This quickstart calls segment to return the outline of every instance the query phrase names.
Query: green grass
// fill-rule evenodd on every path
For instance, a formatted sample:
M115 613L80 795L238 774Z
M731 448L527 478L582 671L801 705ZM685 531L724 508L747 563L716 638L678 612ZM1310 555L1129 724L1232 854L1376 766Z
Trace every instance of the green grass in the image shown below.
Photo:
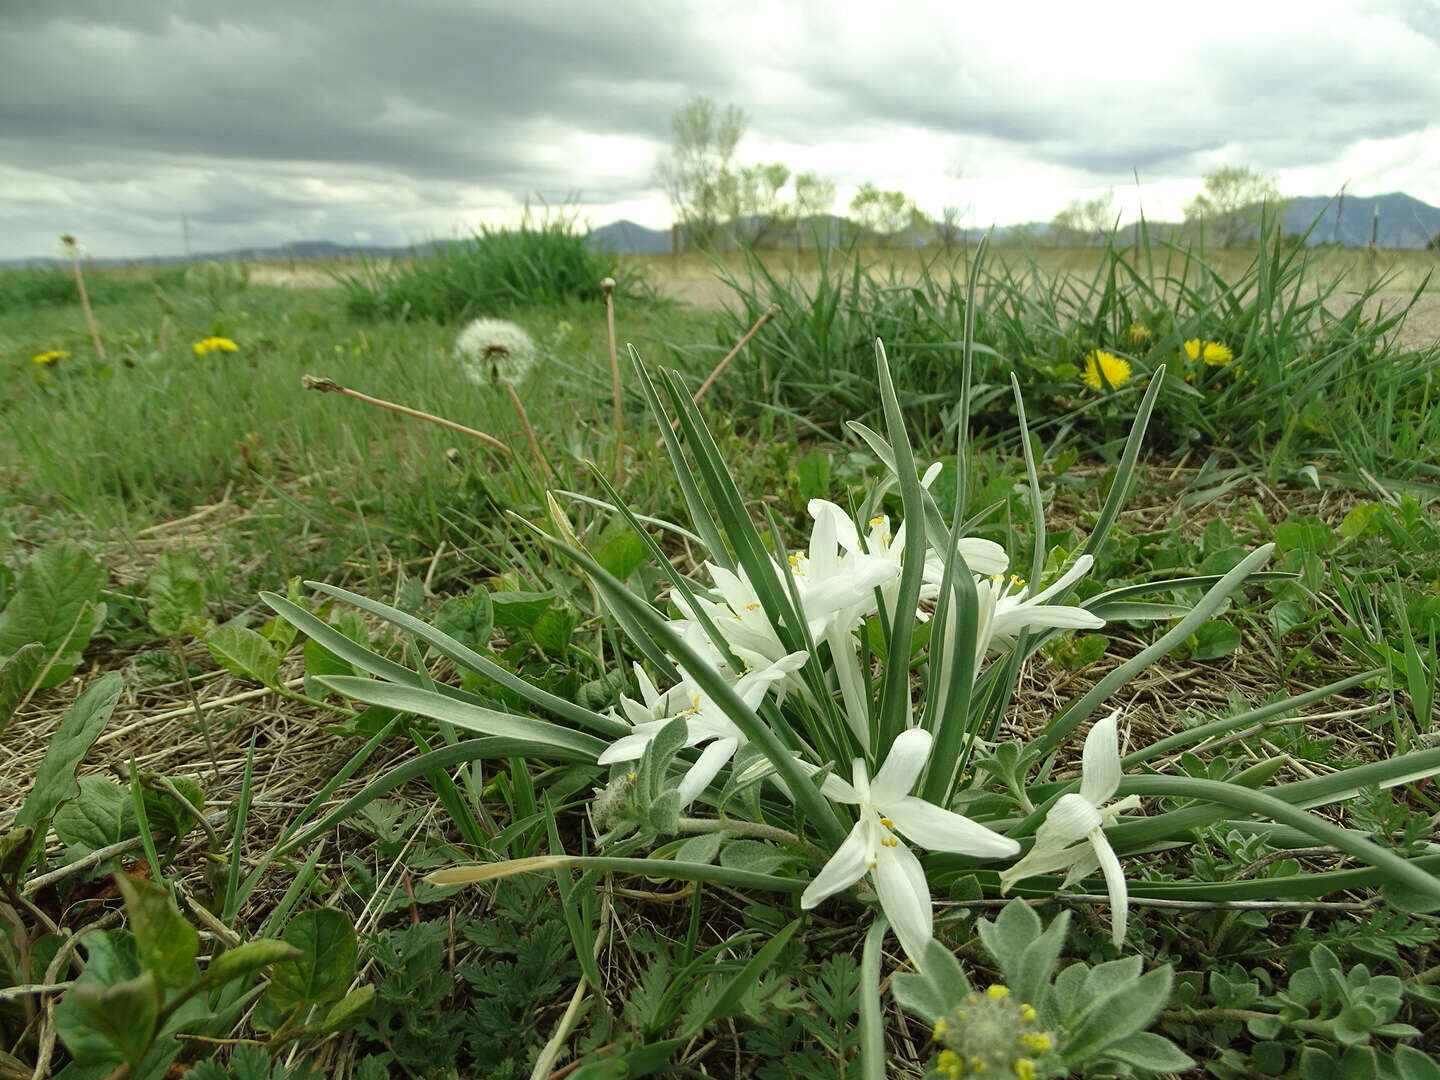
M357 272L337 274L348 310L356 316L381 319L434 320L451 323L481 316L503 315L524 306L599 301L602 279L615 278L622 298L637 292L637 275L623 270L615 256L590 251L585 234L565 212L548 212L535 220L528 212L518 228L483 227L469 239L436 242L431 257L397 262L367 261Z
M232 619L280 657L282 677L344 672L343 661L269 623L254 594L301 575L332 581L441 625L455 640L575 706L609 709L639 656L574 568L540 548L524 520L554 532L544 487L605 499L614 453L604 310L592 294L504 306L541 344L542 364L518 389L556 477L530 458L507 396L467 382L449 352L462 310L355 312L348 290L207 289L201 281L136 273L95 277L96 314L110 362L93 357L82 316L25 275L0 278L0 296L36 296L0 309L0 606L17 594L34 551L61 536L78 540L107 566L103 612L85 664L124 672L129 697L112 724L180 712L96 749L83 772L106 777L102 763L202 784L220 834L217 847L150 788L162 876L242 933L279 935L305 909L338 912L358 929L359 962L345 982L379 989L369 1013L339 1037L299 1031L285 1043L235 1012L207 1034L251 1039L329 1070L337 1037L350 1061L439 1078L454 1059L496 1075L527 1076L591 969L606 993L584 997L566 1046L590 1060L648 1053L708 1074L802 1075L857 1074L865 915L826 908L792 931L793 901L776 893L600 871L531 875L456 892L419 881L441 864L595 849L587 808L603 770L464 756L481 741L384 709L351 716L315 707L325 688L311 680L211 711L203 734L189 707L256 690L244 664L189 632L161 636L156 612L182 608L187 559L201 576L191 630ZM1051 552L1078 550L1093 528L1136 394L1094 395L1065 368L1145 320L1153 339L1131 358L1144 375L1195 336L1230 342L1256 379L1165 387L1138 483L1084 591L1151 577L1227 572L1256 544L1272 542L1286 581L1240 593L1134 693L1148 742L1370 669L1383 674L1303 713L1329 716L1309 725L1287 712L1173 768L1209 780L1278 762L1286 778L1320 777L1434 741L1440 602L1440 535L1431 498L1435 353L1407 351L1362 307L1323 316L1307 291L1331 283L1329 255L1156 252L1153 272L1119 252L1091 252L1085 276L1051 277L1043 260L1001 258L978 283L975 415L988 434L969 459L964 513L989 512L975 532L1024 553L1037 529L1013 418L1007 371L1015 360L1039 443L1038 480ZM616 322L651 366L680 362L694 383L773 298L786 309L712 393L703 410L754 519L770 513L791 550L804 538L810 498L858 503L884 473L838 423L873 405L873 337L886 337L921 461L954 460L955 376L967 284L939 262L881 272L839 252L798 279L769 263L738 264L748 309L727 317L622 299ZM1286 983L1322 979L1328 951L1359 992L1395 975L1407 986L1397 1016L1435 1046L1434 914L1409 910L1398 907L1136 911L1133 947L1149 965L1174 965L1176 989L1156 1027L1223 1078L1324 1069L1345 1052L1309 1004L1300 1027L1279 1020ZM1030 673L1051 696L1028 693L1009 718L1018 731L1044 728L1055 700L1071 699L1144 649L1167 626L1117 621L1094 634L1049 643ZM1138 872L1150 887L1178 877L1254 888L1291 872L1288 854L1258 834L1206 826L1184 850L1152 853ZM395 627L295 591L342 635L454 688L528 716L527 701ZM627 503L640 514L687 523L685 505L627 367ZM661 597L667 581L615 515L561 497L570 525L600 563L645 597ZM1396 843L1425 844L1439 806L1430 787L1365 790L1336 813L1347 826ZM515 448L509 460L439 429L299 386L307 373L484 429ZM1003 962L978 943L975 878L957 876L942 931L978 988L1002 978ZM37 762L74 688L40 690L0 734L7 762ZM1097 964L1115 955L1090 903L1039 903L1044 921L1075 908L1063 962ZM937 1048L887 1009L894 1074L919 1076ZM37 896L43 911L73 932L100 914L83 883ZM0 1048L31 1067L39 1037L21 1005L0 1000ZM725 990L767 943L776 943L764 980L730 998ZM700 550L676 533L657 533L664 555L688 572ZM19 972L7 939L0 947L0 982L44 983L44 971ZM223 512L169 532L150 528L225 499ZM190 343L213 334L234 339L239 351L195 356ZM332 810L341 819L281 856L273 853ZM424 272L469 282L464 264L443 257ZM29 358L52 347L73 355L42 371ZM26 940L43 952L40 923L20 909ZM1407 1039L1371 1038L1387 1059ZM210 1044L187 1044L186 1060L214 1056ZM935 489L948 514L953 470ZM1 789L23 799L33 772ZM896 516L902 497L892 490L878 506Z

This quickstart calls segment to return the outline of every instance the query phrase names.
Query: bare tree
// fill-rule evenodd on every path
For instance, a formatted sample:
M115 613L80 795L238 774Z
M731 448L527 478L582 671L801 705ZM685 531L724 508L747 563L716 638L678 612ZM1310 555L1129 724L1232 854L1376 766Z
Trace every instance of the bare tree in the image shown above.
M1077 198L1056 214L1051 223L1052 238L1060 246L1085 246L1102 241L1116 226L1118 217L1113 186L1092 199Z
M727 186L733 182L733 163L737 148L748 122L743 110L734 105L720 106L707 96L694 97L674 115L671 122L674 139L669 158L661 163L658 172L689 244L703 247L714 246L719 242L726 211L725 202Z

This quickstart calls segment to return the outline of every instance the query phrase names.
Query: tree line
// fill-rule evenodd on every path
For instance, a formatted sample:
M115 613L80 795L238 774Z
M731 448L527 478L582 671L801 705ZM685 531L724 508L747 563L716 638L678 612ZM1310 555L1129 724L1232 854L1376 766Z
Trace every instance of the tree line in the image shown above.
M837 193L834 182L811 171L795 173L782 162L741 162L738 149L749 123L745 112L735 104L721 105L706 96L695 96L673 115L671 152L658 166L657 178L672 203L683 248L700 250L739 247L802 247L818 238L822 243L856 238L888 246L913 246L929 242L950 248L965 237L960 206L944 206L938 220L929 218L907 193L862 183L848 205L848 217L832 217ZM1203 190L1184 207L1186 235L1220 248L1256 242L1264 216L1282 220L1286 204L1275 179L1248 167L1224 166L1206 176ZM1059 246L1082 246L1103 242L1121 223L1113 187L1098 196L1074 200L1051 219L1048 234L1029 239Z

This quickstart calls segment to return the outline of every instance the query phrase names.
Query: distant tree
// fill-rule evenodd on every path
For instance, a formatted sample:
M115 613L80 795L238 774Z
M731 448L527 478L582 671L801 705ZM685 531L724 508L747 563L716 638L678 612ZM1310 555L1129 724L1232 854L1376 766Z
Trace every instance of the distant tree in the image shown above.
M1251 168L1238 166L1224 166L1206 176L1203 191L1184 207L1186 224L1191 232L1203 235L1207 243L1223 248L1259 241L1262 219L1283 219L1288 200L1281 195L1277 180Z
M726 222L726 194L733 184L735 153L748 122L744 111L735 105L722 106L702 95L693 98L672 117L671 125L674 138L669 158L660 164L658 172L689 244L700 247L714 247L720 240L722 227Z
M893 245L906 235L924 227L927 222L912 198L897 190L881 190L869 182L860 186L850 204L850 213L862 230L869 232L883 246Z
M1090 199L1077 198L1056 214L1051 223L1052 238L1060 246L1085 246L1100 241L1116 227L1118 218L1113 186L1102 194Z
M797 248L803 246L803 230L807 220L829 214L833 208L836 195L836 186L834 182L824 178L813 172L805 172L795 176L793 182L794 196L792 224L795 230Z
M745 165L726 173L722 179L722 203L728 222L730 239L742 246L760 247L774 242L779 231L787 226L793 214L792 206L782 193L790 179L789 167L778 163Z

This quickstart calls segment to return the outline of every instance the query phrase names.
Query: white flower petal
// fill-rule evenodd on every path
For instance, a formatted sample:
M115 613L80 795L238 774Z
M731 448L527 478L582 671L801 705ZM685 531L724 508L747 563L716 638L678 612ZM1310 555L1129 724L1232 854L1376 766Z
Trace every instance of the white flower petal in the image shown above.
M679 786L682 808L688 806L702 792L706 789L727 761L731 759L739 744L739 740L734 738L723 738L710 743L684 776Z
M608 764L639 759L654 736L653 732L633 733L619 738L598 756L596 760L598 764Z
M912 728L901 733L893 742L882 767L870 782L871 802L879 808L897 803L908 794L923 770L931 749L932 739L929 732L921 728Z
M838 567L836 518L845 515L832 513L822 508L822 512L813 515L815 522L808 547L809 563L808 572L811 577L824 578L832 576ZM821 500L812 500L812 506Z
M1035 876L1055 873L1073 865L1077 858L1089 856L1090 851L1089 844L1071 845L1053 835L1042 837L1037 833L1035 843L1022 859L999 873L1002 895L1016 882Z
M850 887L870 870L875 842L875 827L863 816L845 840L803 892L801 898L802 909L811 909L827 898Z
M1117 724L1119 713L1117 709L1093 725L1085 740L1082 757L1082 777L1080 795L1096 809L1113 796L1121 779L1121 761L1118 749L1118 735Z
M1098 861L1105 878L1112 908L1112 941L1117 948L1123 947L1128 919L1128 891L1122 868L1114 851L1102 832L1096 830L1090 837Z
M881 907L911 961L918 967L927 944L933 936L933 909L927 881L917 858L904 844L878 848L874 882Z
M825 778L821 785L822 794L834 801L850 804L857 804L860 800L859 795L851 785L832 773Z
M991 541L979 538L964 538L958 542L957 547L969 570L974 574L991 575L1002 574L1008 567L1008 556L1003 547Z
M999 834L963 816L916 797L907 796L894 803L888 803L879 808L895 823L896 828L908 839L927 849L986 858L1011 858L1018 855L1020 848L1017 841Z
M1035 596L1027 598L1026 603L1031 604L1042 605L1052 596L1069 589L1078 579L1088 573L1093 564L1093 555L1081 555L1067 572L1050 586Z
M1049 811L1045 820L1037 831L1037 835L1053 836L1067 843L1072 843L1085 838L1102 824L1100 811L1080 794L1070 793L1060 797Z
M943 463L938 461L931 464L926 470L921 479L921 487L928 489L941 472L943 467Z
M822 518L828 518L836 543L847 551L856 550L859 545L858 532L854 523L844 509L831 501L819 499L811 499L807 505L808 512L818 524Z

